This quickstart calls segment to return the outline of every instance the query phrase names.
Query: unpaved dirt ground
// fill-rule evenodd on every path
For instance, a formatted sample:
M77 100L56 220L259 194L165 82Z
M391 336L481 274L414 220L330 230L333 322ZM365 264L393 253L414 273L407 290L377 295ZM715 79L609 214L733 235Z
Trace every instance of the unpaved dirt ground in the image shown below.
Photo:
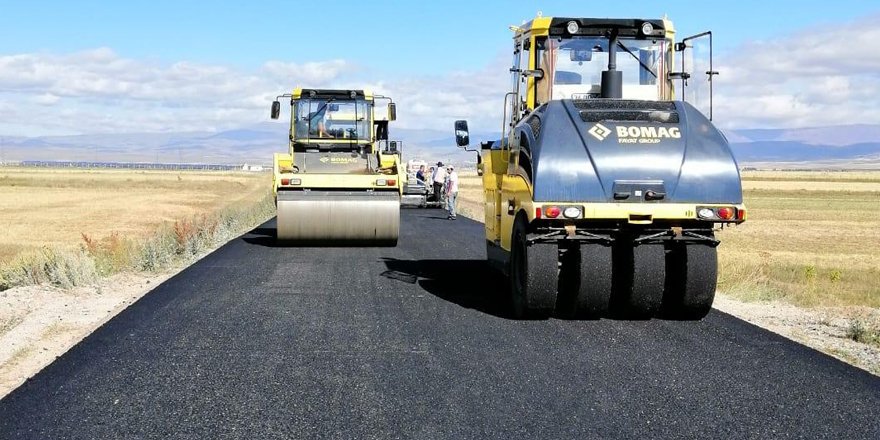
M173 274L169 272L155 275L131 274L120 274L101 280L97 285L66 290L47 286L31 286L15 288L0 292L0 399L63 354L86 336Z

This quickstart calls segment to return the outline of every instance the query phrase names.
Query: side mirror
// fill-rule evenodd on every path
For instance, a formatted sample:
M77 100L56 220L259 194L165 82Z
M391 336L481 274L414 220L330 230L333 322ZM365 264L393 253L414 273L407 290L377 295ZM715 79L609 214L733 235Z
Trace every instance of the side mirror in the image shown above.
M457 145L462 148L466 148L469 144L469 134L468 125L466 120L456 120L454 126L455 130L456 142Z
M271 106L271 113L270 115L271 119L278 119L280 114L280 102L278 101L273 101L273 102Z
M387 108L388 110L388 115L387 119L390 121L395 121L396 119L396 104L392 102L390 103L389 103Z

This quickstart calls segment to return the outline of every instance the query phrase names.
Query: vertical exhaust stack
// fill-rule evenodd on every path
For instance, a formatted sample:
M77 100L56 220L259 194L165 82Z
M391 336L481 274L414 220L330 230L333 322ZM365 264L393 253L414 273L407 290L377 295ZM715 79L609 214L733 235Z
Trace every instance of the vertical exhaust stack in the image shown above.
M611 30L608 46L608 69L601 73L601 98L612 99L622 99L622 85L623 79L621 71L616 70L616 57L618 41L618 29Z

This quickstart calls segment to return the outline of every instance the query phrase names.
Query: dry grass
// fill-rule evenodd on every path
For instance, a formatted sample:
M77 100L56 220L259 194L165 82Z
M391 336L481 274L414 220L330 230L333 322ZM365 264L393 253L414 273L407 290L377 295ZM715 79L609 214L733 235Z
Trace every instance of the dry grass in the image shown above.
M719 290L742 300L779 300L799 306L855 306L880 307L880 219L877 210L880 205L880 172L771 172L754 171L743 173L746 204L750 219L739 227L726 228L718 234L723 243L719 248ZM481 181L477 176L462 177L460 199L468 214L478 220L483 221Z
M817 182L822 190L788 189L788 181L765 181L767 188L746 190L744 195L750 219L741 226L727 229L718 235L723 242L719 252L720 270L719 290L747 300L780 299L799 306L857 306L880 307L880 219L874 212L880 203L880 173L852 173L877 176L875 183L860 182L856 185L871 185L863 191L828 189L841 184L839 176L850 173L820 173L834 180L826 185ZM795 178L809 178L803 173L796 173Z
M43 283L66 287L89 284L99 277L126 270L159 270L189 258L271 215L271 199L267 197L270 184L267 174L231 172L101 170L97 171L42 169L0 168L0 224L10 225L0 231L0 288Z
M0 315L0 336L4 335L9 331L14 328L24 320L25 313L12 313L10 314L6 314Z
M94 240L103 240L115 233L120 237L133 238L144 238L152 234L161 224L213 211L243 201L259 199L270 185L268 175L259 173L139 171L127 170L75 170L8 168L0 168L0 224L5 226L0 231L0 263L7 261L23 251L44 247L78 249L84 234Z

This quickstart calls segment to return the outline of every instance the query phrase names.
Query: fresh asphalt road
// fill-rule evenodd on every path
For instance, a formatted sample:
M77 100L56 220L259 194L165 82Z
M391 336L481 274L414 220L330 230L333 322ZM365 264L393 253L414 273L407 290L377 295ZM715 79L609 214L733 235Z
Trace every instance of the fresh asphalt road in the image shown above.
M314 249L274 247L273 221L228 244L156 288L0 402L0 438L538 438L679 437L702 438L880 438L880 378L715 310L703 322L645 321L518 321L507 318L485 271L483 225L466 219L447 221L442 211L402 210L401 241L397 248L336 248Z

